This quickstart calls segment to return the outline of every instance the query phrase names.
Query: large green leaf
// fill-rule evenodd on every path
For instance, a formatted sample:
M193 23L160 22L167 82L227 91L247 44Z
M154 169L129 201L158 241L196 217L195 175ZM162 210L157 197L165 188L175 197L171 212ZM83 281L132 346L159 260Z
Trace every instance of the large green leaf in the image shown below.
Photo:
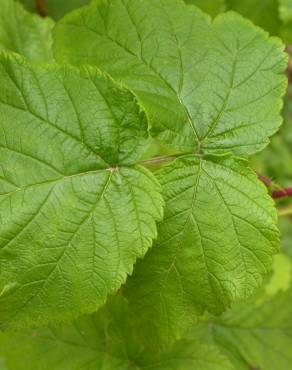
M89 63L97 66L106 71L135 91L146 110L152 124L152 133L166 143L179 150L212 152L217 151L230 151L237 154L247 155L263 148L268 142L268 137L276 131L282 121L279 115L281 104L278 98L283 94L286 84L285 79L282 73L286 64L286 58L282 52L283 46L279 39L271 38L264 32L234 13L219 15L212 24L209 17L196 8L185 4L180 0L104 0L94 2L89 6L76 11L65 17L58 25L55 32L55 55L58 60L78 64Z
M272 256L278 249L278 232L276 226L276 212L264 186L259 184L255 174L249 169L244 161L223 156L203 159L181 159L158 172L157 176L163 187L163 192L166 202L165 217L159 228L159 237L153 248L135 268L133 277L128 280L126 293L130 299L133 316L139 319L141 330L155 346L157 337L166 343L177 337L190 325L195 312L201 312L205 309L217 314L221 313L235 299L248 297L262 282L262 278L270 268Z
M52 46L52 40L51 31L54 25L53 21L49 19L43 20L39 17L31 14L24 10L22 6L13 0L0 0L0 51L11 51L20 54L24 56L33 62L51 62L53 57L51 48Z
M57 59L77 64L88 63L97 65L134 90L145 108L152 125L152 133L173 148L197 153L232 152L246 155L262 148L281 122L279 112L281 105L280 98L286 86L284 74L286 59L281 50L283 46L277 38L270 38L261 30L234 13L230 13L217 17L213 23L201 11L178 0L126 0L93 1L92 5L69 15L60 22L55 33L55 51ZM262 281L271 264L273 254L277 252L278 238L275 211L264 187L242 161L229 157L208 156L203 159L191 158L177 161L159 172L158 179L162 183L166 207L165 219L159 226L159 240L143 261L139 263L126 291L131 303L131 308L143 331L155 347L157 337L167 342L180 335L191 321L196 313L206 309L219 314L236 299L248 297Z
M47 15L53 18L58 19L74 9L85 5L89 3L89 0L44 0L44 10L46 11ZM20 1L24 4L27 9L33 12L37 11L36 6L36 1L34 0L18 0Z
M222 355L214 346L208 346L197 342L184 340L177 343L163 352L149 352L139 343L139 333L133 325L129 315L126 302L116 298L94 315L83 317L69 325L65 327L52 327L38 331L12 334L0 334L0 354L5 356L9 370L114 370L123 370L127 369L138 370L147 369L160 370L232 370L233 368L227 358Z
M131 271L136 258L144 255L156 234L155 220L160 220L162 212L162 201L159 184L154 177L146 168L135 164L143 154L145 142L148 136L145 116L131 93L119 87L110 79L90 68L77 69L53 66L45 68L31 67L21 59L2 57L0 61L0 84L6 88L0 90L0 208L0 260L1 264L0 285L0 326L21 326L44 323L52 320L65 321L81 313L91 312L104 302L108 293L115 292Z

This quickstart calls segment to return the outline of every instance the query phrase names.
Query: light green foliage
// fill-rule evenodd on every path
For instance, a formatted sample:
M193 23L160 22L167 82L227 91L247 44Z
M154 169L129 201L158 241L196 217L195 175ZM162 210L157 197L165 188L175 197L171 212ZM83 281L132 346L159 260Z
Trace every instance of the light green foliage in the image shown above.
M160 338L168 340L177 336L187 328L194 313L206 309L215 313L220 313L238 297L245 298L262 283L262 277L270 267L272 255L277 252L278 234L275 224L276 216L272 202L267 195L265 187L259 185L255 175L250 171L245 162L227 157L211 157L202 160L192 159L180 160L158 172L157 176L163 187L163 193L166 201L165 216L159 227L159 237L157 243L144 259L138 263L133 277L129 280L126 291L134 311L133 316L140 319L143 330L153 341L157 331Z
M59 19L67 13L71 11L76 8L83 6L89 3L89 0L46 0L44 1L45 5L45 9L48 15L49 16L55 19ZM29 11L34 12L37 10L36 7L36 1L34 0L20 0L23 4Z
M226 355L231 359L235 369L240 370L260 369L267 370L286 370L290 368L291 361L292 327L292 316L291 303L292 294L291 281L292 283L291 268L292 266L291 259L283 255L278 255L273 266L273 272L267 280L263 289L259 290L255 296L244 302L236 304L233 308L219 318L212 317L207 315L201 319L202 323L191 329L187 336L189 339L198 340L218 347Z
M64 18L57 27L55 34L55 52L58 60L94 64L103 69L135 91L151 120L153 134L174 148L206 153L215 152L232 152L246 155L265 146L269 136L280 125L279 110L281 105L277 98L282 94L286 84L284 77L279 74L285 66L281 43L275 38L268 39L265 33L234 13L219 16L213 23L196 8L187 6L180 1L132 1L113 0L109 3L99 1ZM208 157L204 160L192 159L179 161L160 171L157 177L163 186L163 194L166 201L165 218L159 229L159 240L143 262L139 263L127 291L136 317L140 318L144 333L169 340L179 335L198 311L206 309L219 314L237 297L247 297L261 282L271 263L271 257L277 250L278 241L275 212L264 188L243 162L232 158Z
M115 292L125 280L137 257L142 257L156 235L155 220L160 220L162 213L162 200L159 193L160 187L152 174L144 168L134 164L142 154L147 136L147 123L133 95L102 75L94 69L84 68L80 71L66 67L33 68L20 59L2 57L0 65L0 80L5 89L0 91L0 119L1 125L0 148L1 159L0 174L0 202L1 206L0 227L1 268L0 283L0 321L2 326L21 326L33 323L42 323L53 320L64 321L82 312L91 312L104 302L107 294Z
M138 370L147 369L158 370L232 370L233 368L226 357L221 354L215 347L202 344L200 342L184 340L180 341L162 353L156 352L149 354L139 340L139 333L132 324L132 319L129 314L126 301L117 296L97 313L91 316L82 317L68 326L62 327L52 327L31 332L11 334L0 334L0 354L5 356L7 360L8 370L102 370L123 370L127 369Z
M51 62L53 57L51 49L52 43L51 31L54 25L53 21L49 19L43 20L39 17L31 14L24 10L22 6L13 0L0 0L0 51L4 50L21 54L33 62L42 62L47 63Z
M279 75L285 67L286 60L281 51L283 46L279 40L274 38L268 39L265 33L234 13L218 16L212 25L210 19L195 8L187 6L178 0L145 0L133 1L112 0L109 7L106 2L94 1L91 6L73 12L61 21L55 30L55 55L58 60L78 64L88 63L100 67L135 91L146 110L152 125L152 134L173 148L186 151L200 150L206 152L230 151L237 154L247 155L263 148L268 142L268 136L272 135L280 124L279 111L281 106L276 97L282 95L286 85L284 76Z
M245 302L235 307L221 318L215 321L211 326L212 333L215 343L225 351L233 361L236 369L241 369L248 370L251 368L269 370L286 370L290 368L292 361L291 347L292 345L292 311L291 307L292 293L291 287L287 292L281 292L273 296L268 299L260 296L255 299L251 302Z
M276 225L277 217L273 202L244 158L264 148L281 123L281 98L286 87L284 44L232 11L213 20L195 6L186 5L182 0L93 0L91 4L68 15L57 25L54 35L54 52L59 65L35 66L20 58L4 53L0 58L0 153L0 326L5 329L21 329L18 333L0 333L0 352L9 370L123 370L127 369L180 370L231 370L232 366L223 351L234 360L236 370L242 365L242 356L236 357L247 339L243 337L236 350L226 349L224 344L230 334L229 315L236 315L236 307L221 319L212 318L209 327L217 331L214 343L203 344L199 337L186 337L185 333L205 310L215 314L223 313L236 300L249 298L263 282L272 265L284 273L274 275L259 303L263 305L276 296L286 295L290 290L290 265L279 259L273 264L273 255L278 252L279 237ZM260 365L263 357L252 349L244 363ZM109 294L115 294L132 273L118 295L106 301ZM152 158L156 152L167 155L162 158ZM221 327L229 329L220 336ZM254 325L262 325L259 317ZM95 312L91 317L80 315Z
M197 6L205 12L209 14L213 17L222 12L226 9L225 0L186 0L184 1L188 4Z

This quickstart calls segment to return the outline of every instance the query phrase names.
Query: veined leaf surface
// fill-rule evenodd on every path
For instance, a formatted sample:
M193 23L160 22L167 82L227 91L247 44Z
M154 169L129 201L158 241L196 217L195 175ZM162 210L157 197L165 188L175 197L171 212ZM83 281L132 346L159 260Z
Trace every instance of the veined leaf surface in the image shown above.
M181 0L96 0L89 6L73 12L60 21L54 32L55 56L58 61L78 64L89 64L96 65L135 91L146 110L152 125L152 134L175 149L208 153L228 151L245 156L261 149L267 145L268 139L278 128L281 122L279 114L281 104L279 97L283 94L286 84L283 73L287 61L282 51L284 47L279 39L269 38L267 33L256 27L249 21L232 12L220 15L213 21L196 7L187 5Z
M134 96L94 69L84 68L80 71L72 68L55 66L36 68L17 58L0 57L0 82L6 87L0 91L0 207L0 322L3 327L11 326L16 327L70 319L81 313L93 312L105 301L107 294L115 292L131 272L136 258L143 256L156 236L155 220L161 220L163 203L160 193L160 186L154 176L145 167L135 164L143 153L148 134L145 115L140 109Z

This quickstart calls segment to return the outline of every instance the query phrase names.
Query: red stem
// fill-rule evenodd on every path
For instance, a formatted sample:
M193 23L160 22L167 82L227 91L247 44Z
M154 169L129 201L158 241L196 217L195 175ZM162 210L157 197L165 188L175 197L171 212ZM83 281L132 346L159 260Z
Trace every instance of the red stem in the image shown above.
M257 174L257 175L260 181L262 181L270 191L273 199L281 199L287 197L292 197L292 189L291 187L285 188L280 188L276 190L273 190L273 186L275 189L275 184L273 181L266 177L258 173Z
M285 189L277 190L273 191L272 194L272 198L275 199L279 199L287 197L292 197L292 188L283 188Z
M271 180L264 176L258 173L257 174L257 175L259 179L260 180L268 187L272 185L273 184L272 180Z

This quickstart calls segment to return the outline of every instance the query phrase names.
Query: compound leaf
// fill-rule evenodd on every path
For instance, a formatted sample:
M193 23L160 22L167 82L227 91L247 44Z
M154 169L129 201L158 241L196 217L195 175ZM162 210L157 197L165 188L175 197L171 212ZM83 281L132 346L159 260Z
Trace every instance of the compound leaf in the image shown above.
M283 95L286 85L286 79L282 74L286 65L286 58L282 51L284 47L279 39L271 38L263 31L233 12L220 15L211 24L211 19L197 8L184 4L182 0L105 0L97 1L66 16L56 27L54 35L55 44L54 49L57 60L78 64L89 64L96 65L135 91L146 110L152 125L152 134L175 149L191 151L218 152L230 151L237 154L246 155L261 149L268 143L268 139L277 129L282 121L279 114L281 104L279 98Z
M37 63L42 62L47 63L51 62L53 58L52 51L52 37L51 32L54 25L54 22L50 19L43 20L38 16L28 13L20 4L13 0L0 0L0 6L1 10L0 15L0 51L11 51L23 55L31 61Z
M0 207L0 260L1 264L0 287L0 323L2 327L14 327L45 323L53 320L65 321L82 313L92 312L105 301L107 294L115 292L125 280L137 258L144 255L156 234L155 221L161 219L163 202L160 193L160 186L155 178L145 167L135 164L143 154L148 135L145 115L137 104L134 96L94 69L84 68L80 71L74 68L53 66L41 68L32 67L20 58L2 57L0 61L0 80L5 89L0 91Z
M128 312L127 304L118 297L111 301L95 315L83 317L69 325L64 327L53 327L32 332L0 334L0 354L5 356L8 370L85 370L123 370L127 369L140 370L148 369L159 370L229 370L233 369L228 359L215 347L202 344L198 342L183 340L177 343L162 353L146 351L144 347L139 344L139 334L133 324Z
M246 298L262 283L263 277L270 268L273 256L278 250L278 233L276 225L276 213L273 202L267 194L265 187L259 183L255 175L247 166L245 161L226 156L212 157L202 159L187 158L179 160L159 171L157 176L162 186L166 203L164 220L159 225L159 237L153 248L135 268L133 277L128 280L126 293L130 300L133 316L139 320L142 330L156 346L156 340L169 342L178 337L190 325L195 313L200 313L206 309L216 314L220 313L234 301L239 298Z

